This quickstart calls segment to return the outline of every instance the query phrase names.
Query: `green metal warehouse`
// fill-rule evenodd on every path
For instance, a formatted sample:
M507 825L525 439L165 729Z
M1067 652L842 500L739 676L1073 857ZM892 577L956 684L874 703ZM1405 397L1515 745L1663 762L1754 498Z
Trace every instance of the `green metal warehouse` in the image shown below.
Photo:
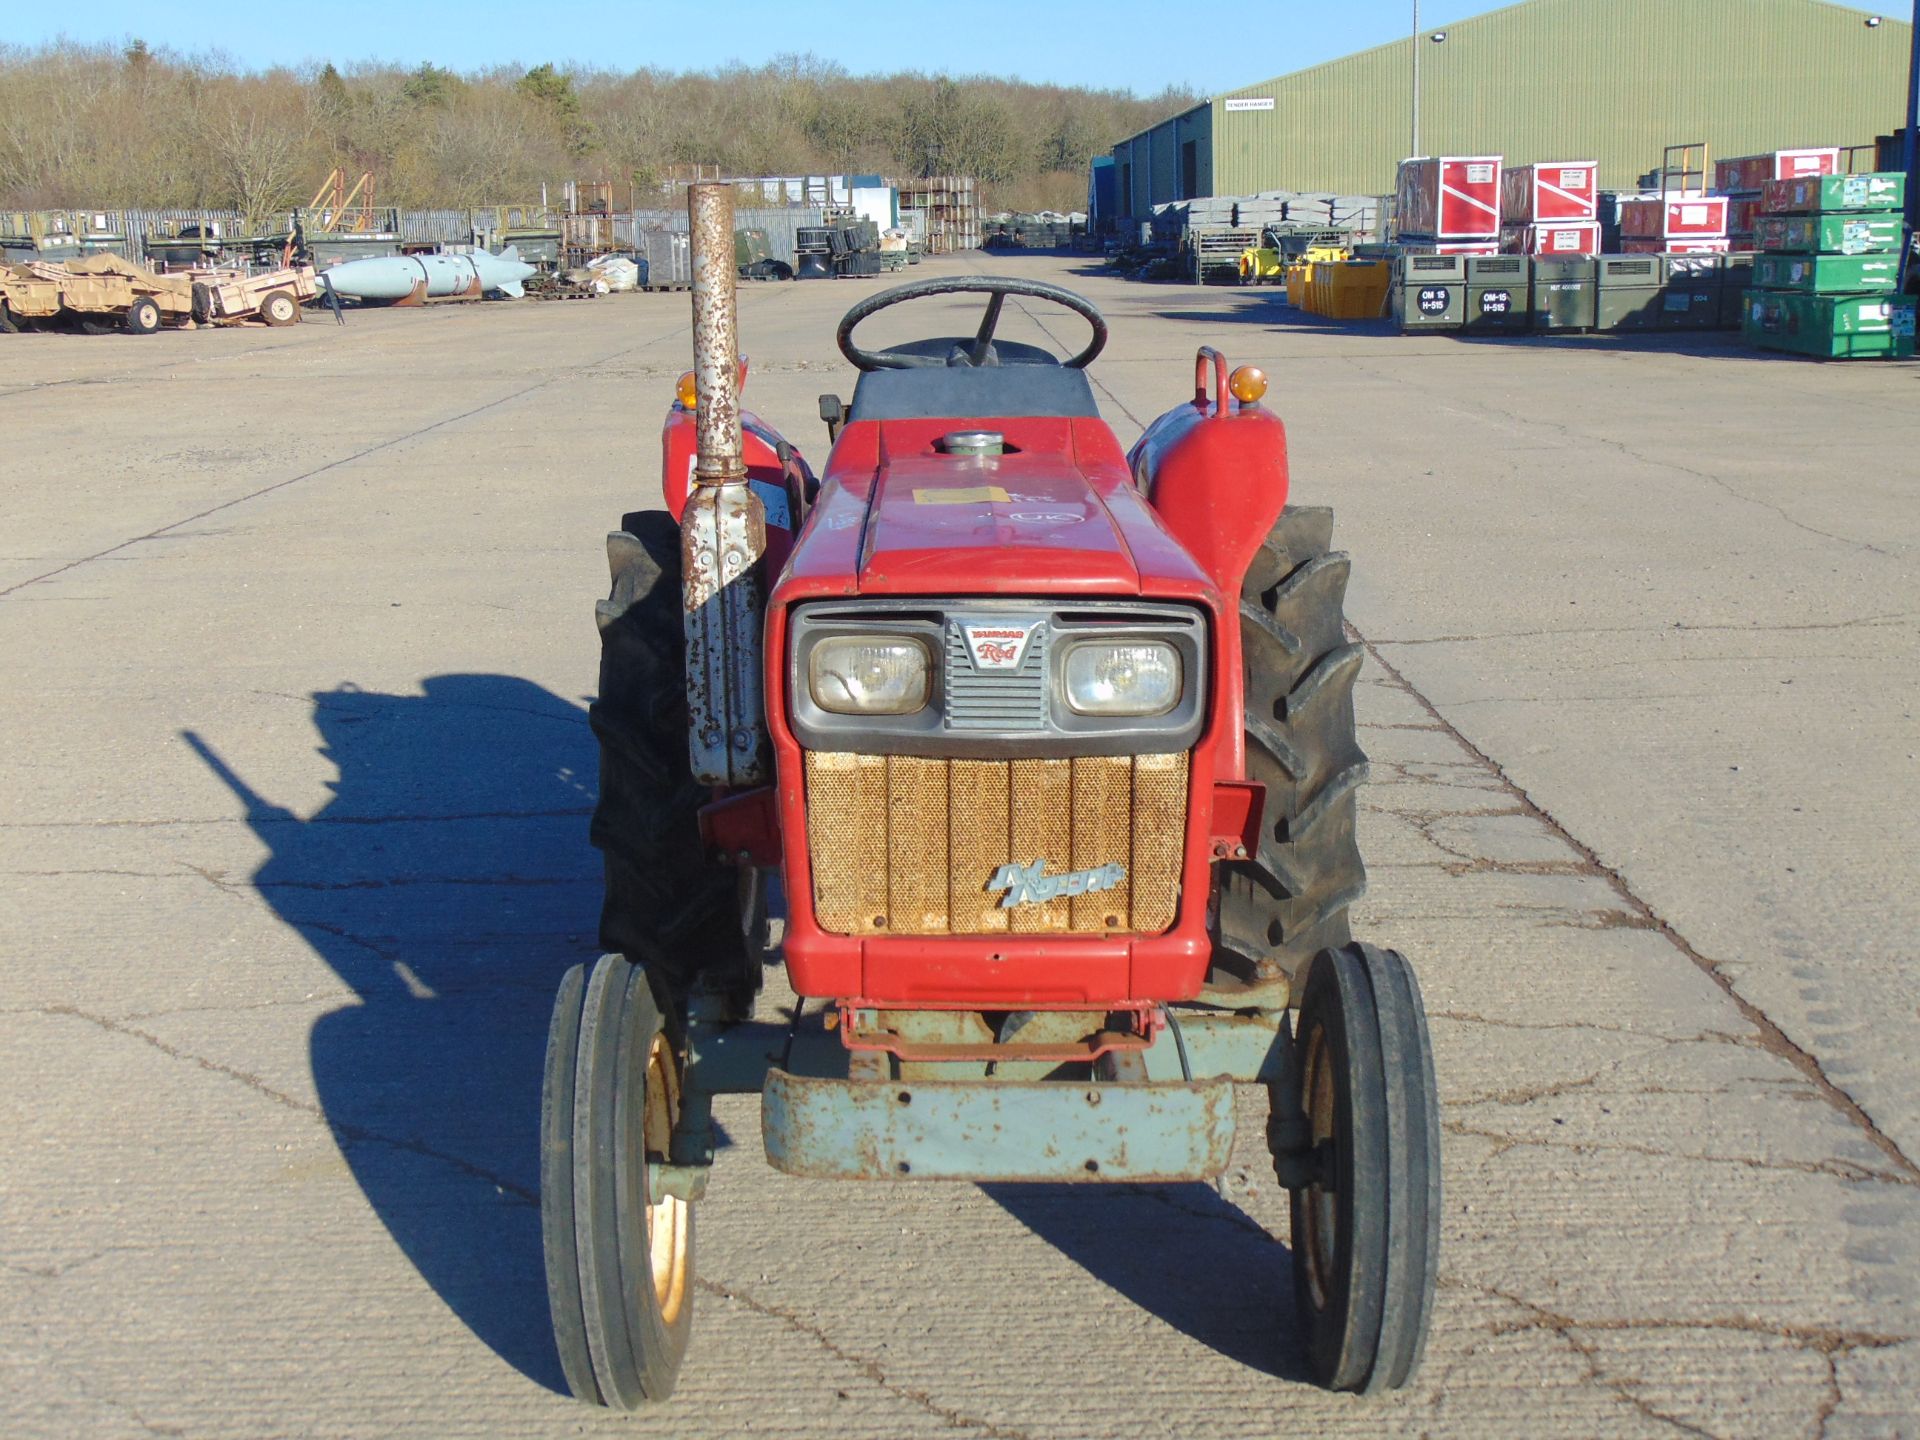
M1665 145L1706 140L1716 158L1805 145L1865 145L1903 123L1912 32L1909 24L1817 0L1528 0L1512 6L1220 95L1113 147L1120 214L1142 216L1163 201L1279 190L1388 194L1412 142L1412 50L1420 48L1420 146L1424 154L1501 154L1512 164L1556 160L1598 160L1602 187L1625 188L1660 165Z

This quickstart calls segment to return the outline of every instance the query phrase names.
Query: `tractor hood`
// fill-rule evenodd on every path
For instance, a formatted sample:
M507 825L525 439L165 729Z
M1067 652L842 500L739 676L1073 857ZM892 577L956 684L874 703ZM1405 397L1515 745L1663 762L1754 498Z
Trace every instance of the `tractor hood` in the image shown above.
M900 421L850 427L836 450L816 514L794 557L794 570L816 584L838 574L851 582L840 593L879 594L1055 593L1116 596L1185 591L1206 578L1140 497L1112 433L1097 420L1053 419L1017 422ZM1006 435L1007 454L983 457L944 454L937 445L942 436L959 429L997 429Z

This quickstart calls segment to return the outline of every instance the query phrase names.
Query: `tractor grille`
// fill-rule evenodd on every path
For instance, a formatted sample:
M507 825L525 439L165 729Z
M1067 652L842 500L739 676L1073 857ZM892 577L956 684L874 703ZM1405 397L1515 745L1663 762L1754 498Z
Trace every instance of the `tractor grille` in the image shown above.
M979 761L809 751L806 756L808 835L817 919L825 931L847 935L968 935L1002 933L1160 933L1176 919L1187 807L1188 754ZM1006 909L986 887L1001 865L1045 860L1048 874L1119 864L1127 876L1117 888Z
M979 670L972 664L960 623L950 620L947 625L944 677L948 729L955 731L1019 732L1044 730L1048 719L1046 655L1048 632L1044 626L1034 635L1017 670Z

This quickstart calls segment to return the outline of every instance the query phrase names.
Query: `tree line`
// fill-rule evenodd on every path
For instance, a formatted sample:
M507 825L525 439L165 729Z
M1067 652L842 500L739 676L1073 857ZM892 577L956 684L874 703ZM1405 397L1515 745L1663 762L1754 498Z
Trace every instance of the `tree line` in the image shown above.
M965 173L980 181L990 209L1082 209L1088 161L1119 139L1193 105L1198 97L1176 85L1146 99L1125 91L910 72L860 77L810 54L694 72L598 70L545 64L459 74L426 62L413 69L377 64L249 71L221 57L182 56L135 40L121 47L60 43L33 49L0 46L0 209L197 207L239 210L257 225L306 200L333 167L376 173L379 202L426 209L530 201L567 179L617 180L652 191L680 165L718 166L727 175L885 173L911 177Z

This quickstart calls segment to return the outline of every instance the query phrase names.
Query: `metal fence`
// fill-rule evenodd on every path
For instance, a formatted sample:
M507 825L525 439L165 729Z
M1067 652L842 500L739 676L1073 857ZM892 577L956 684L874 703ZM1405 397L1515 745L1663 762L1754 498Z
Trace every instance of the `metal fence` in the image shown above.
M399 233L403 241L409 243L470 244L473 238L470 211L463 209L442 210L401 210L399 218Z
M111 245L92 244L89 249L111 251L131 260L145 260L148 239L171 233L181 224L218 225L223 239L243 238L243 216L236 210L164 208L135 210L74 212L85 220L90 231L118 237ZM577 240L588 248L635 251L639 230L651 228L687 233L689 216L683 207L563 218L570 244ZM823 209L817 207L739 208L734 216L736 229L761 229L767 234L771 257L795 265L797 229L823 224ZM465 209L402 210L398 218L401 241L408 244L469 245L473 240L471 212Z
M734 223L736 230L759 229L767 234L770 257L791 266L797 263L797 229L804 227L817 227L825 222L822 207L740 208L735 210ZM635 226L642 228L662 228L675 232L687 232L689 228L687 210L681 209L636 210L631 218Z

